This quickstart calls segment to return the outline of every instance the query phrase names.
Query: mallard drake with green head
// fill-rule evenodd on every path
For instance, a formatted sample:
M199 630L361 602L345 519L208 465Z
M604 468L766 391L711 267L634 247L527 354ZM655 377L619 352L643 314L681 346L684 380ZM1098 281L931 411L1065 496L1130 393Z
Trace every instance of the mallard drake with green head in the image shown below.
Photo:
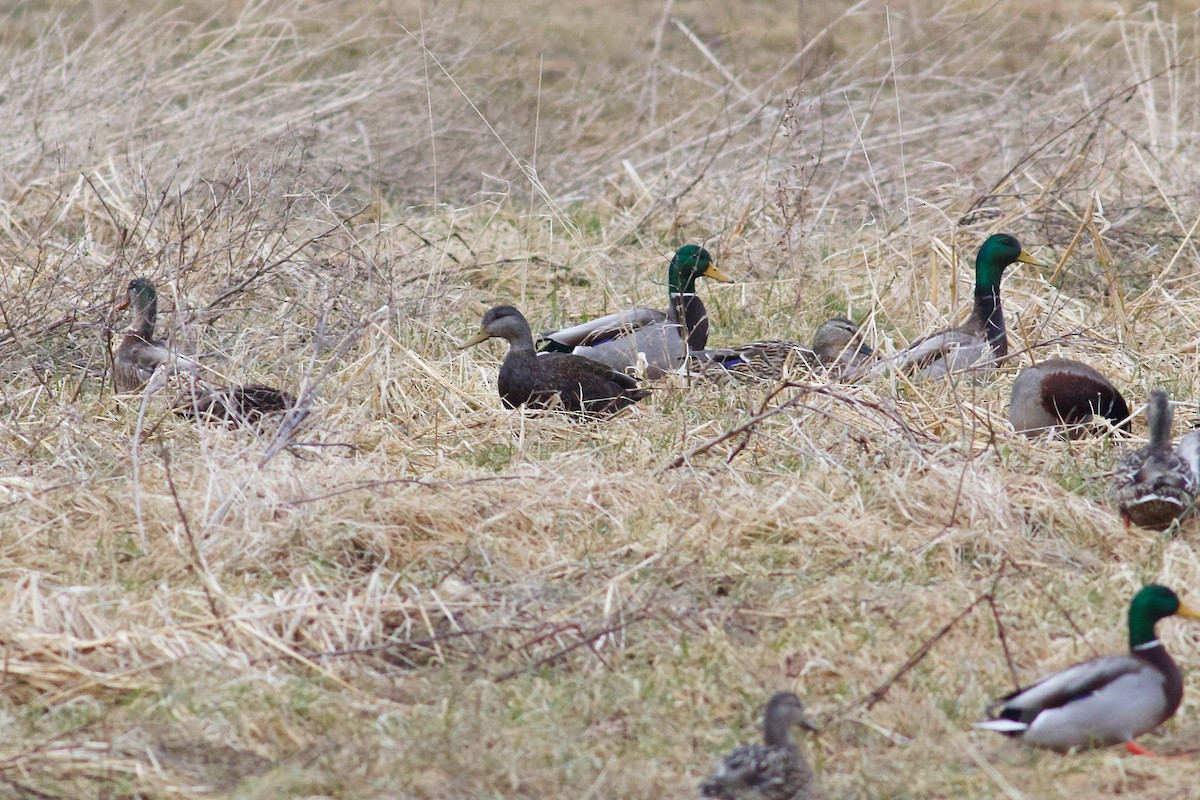
M616 370L625 371L639 364L639 353L645 360L648 378L658 378L682 365L690 352L701 350L707 345L709 326L706 308L696 292L696 279L703 277L723 282L732 282L714 263L709 252L699 245L687 245L678 249L671 260L668 273L669 305L667 312L643 308L607 315L564 329L542 333L537 340L541 352L573 353L607 365Z
M820 369L833 370L856 366L863 363L873 355L872 349L861 341L861 333L857 325L849 319L838 317L825 322L817 329L811 348L798 342L773 340L760 341L734 347L709 349L693 353L690 367L703 378L717 380L733 377L737 379L776 381L789 374L813 372Z
M1051 358L1022 370L1014 382L1010 398L1009 419L1016 431L1032 437L1051 431L1061 431L1073 439L1087 431L1086 425L1097 415L1106 419L1115 427L1129 433L1129 408L1124 398L1112 383L1094 368L1079 362L1061 358Z
M221 386L205 383L198 378L200 366L196 361L171 352L166 341L153 339L157 313L157 293L153 283L143 278L135 278L127 285L126 296L116 309L132 308L132 322L121 341L114 356L114 381L118 392L134 392L146 385L158 370L188 375L187 390L175 402L174 410L178 415L206 422L235 423L256 423L266 414L285 411L295 404L294 398L287 392L263 385Z
M1149 440L1147 446L1123 458L1117 463L1112 484L1114 498L1121 517L1127 528L1131 523L1144 528L1162 530L1191 510L1198 489L1191 465L1171 448L1172 413L1166 393L1160 390L1151 391L1147 409Z
M1040 747L1063 751L1073 748L1092 748L1124 743L1131 752L1144 753L1132 740L1168 720L1181 704L1183 685L1180 670L1155 635L1155 625L1161 619L1175 615L1200 620L1200 615L1180 602L1174 591L1153 583L1142 588L1131 601L1128 614L1129 654L1095 658L1045 677L1030 686L1000 698L989 707L990 720L976 723L974 727L999 732Z
M118 346L114 358L113 376L116 390L123 393L133 392L142 388L158 368L165 367L169 370L197 376L199 372L199 363L171 351L165 339L154 339L157 314L157 293L153 284L144 278L135 278L128 284L125 296L115 310L131 309L131 323Z
M709 780L701 784L701 796L723 800L808 800L812 795L813 771L798 745L790 740L790 729L797 725L814 732L818 730L806 716L801 701L792 692L778 692L769 699L764 716L764 744L742 744L720 762Z
M962 325L930 334L915 341L895 355L880 362L870 372L877 375L892 369L913 371L925 378L941 376L960 370L992 366L1008 355L1008 339L1000 297L1001 278L1006 268L1016 262L1045 266L1024 251L1016 238L1007 234L995 234L986 239L976 257L974 301L972 313Z
M465 349L492 338L503 338L509 343L509 349L500 369L497 385L502 403L509 409L524 405L534 408L547 408L559 403L568 412L591 414L608 414L628 406L647 396L648 390L638 388L637 379L591 359L568 353L537 353L530 328L524 316L514 306L500 305L489 309L483 316L479 331L459 347Z

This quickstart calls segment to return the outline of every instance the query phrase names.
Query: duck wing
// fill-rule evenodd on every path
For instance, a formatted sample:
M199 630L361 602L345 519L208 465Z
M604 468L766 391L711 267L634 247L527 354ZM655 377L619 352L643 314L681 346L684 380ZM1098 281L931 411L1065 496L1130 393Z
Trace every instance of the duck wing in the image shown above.
M891 370L904 370L918 372L925 378L942 376L952 372L969 368L991 358L992 348L986 338L960 329L951 329L931 334L917 340L896 354L877 363L871 370L872 375L877 376Z
M172 352L168 347L166 339L156 340L145 340L133 332L125 334L114 356L114 376L118 391L125 392L136 391L148 382L159 367L166 366L173 372L186 373L195 376L199 374L199 365L196 361Z
M575 347L596 345L609 340L626 336L643 327L665 321L667 316L666 312L647 308L636 308L632 310L605 315L581 324L558 330L540 333L536 343L537 349L546 352L572 352Z
M664 321L650 323L621 336L605 340L592 345L575 347L573 353L605 365L612 370L624 371L637 367L644 359L647 377L657 379L682 365L687 358L688 348L683 336L683 325Z
M503 377L503 383L531 381L516 392L517 387L501 386L502 394L513 388L515 405L521 402L517 394L526 397L524 402L533 407L545 407L554 403L556 397L564 409L574 412L593 413L611 413L639 401L650 394L648 390L639 388L637 378L613 369L607 365L578 355L558 353L544 353L536 358L536 373Z

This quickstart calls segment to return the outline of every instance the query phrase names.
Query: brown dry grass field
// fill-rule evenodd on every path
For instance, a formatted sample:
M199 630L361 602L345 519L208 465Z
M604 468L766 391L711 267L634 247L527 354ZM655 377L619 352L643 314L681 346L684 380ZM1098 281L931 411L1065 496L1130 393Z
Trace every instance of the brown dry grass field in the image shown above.
M0 36L0 376L0 641L0 796L30 798L690 798L721 752L756 735L762 704L774 689L796 690L823 731L805 742L826 798L1200 798L1199 762L1131 757L1120 748L1062 756L971 729L992 696L1076 660L1125 648L1124 611L1137 586L1154 579L1200 601L1200 521L1167 535L1122 528L1107 495L1114 460L1146 437L1141 408L1152 387L1171 391L1180 428L1200 423L1200 19L1192 2L719 2L715 0L149 3L8 3ZM1017 359L986 378L912 383L903 377L787 388L659 382L648 400L604 423L501 409L494 389L503 343L457 351L490 304L516 303L537 330L636 304L664 305L666 258L680 243L704 241L736 284L701 283L717 344L804 337L834 313L862 320L868 343L886 353L967 313L975 248L996 231L1011 232L1047 266L1009 270L1003 296ZM215 380L273 382L297 392L309 412L298 429L224 430L177 420L159 397L113 396L110 353L128 318L112 309L132 276L149 276L160 288L159 332L202 360ZM1138 409L1132 439L1024 440L1007 426L1007 395L1019 366L1060 353L1106 372ZM1181 711L1142 743L1168 755L1200 748L1200 627L1168 619L1159 631L1188 677Z

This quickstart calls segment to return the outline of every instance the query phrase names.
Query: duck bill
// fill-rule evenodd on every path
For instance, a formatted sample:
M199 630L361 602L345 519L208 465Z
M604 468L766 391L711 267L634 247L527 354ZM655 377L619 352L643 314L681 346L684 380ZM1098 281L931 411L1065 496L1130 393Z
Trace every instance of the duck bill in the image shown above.
M1023 249L1018 257L1016 261L1023 263L1045 268L1049 266L1032 257L1028 252Z
M1179 609L1176 613L1180 616L1195 620L1200 620L1200 612L1186 605L1181 602Z
M730 283L734 282L733 280L718 269L715 264L710 264L701 275L703 277L718 281L719 282Z
M819 733L820 729L806 716L801 716L796 724L809 731L815 733Z
M114 308L115 311L119 311L127 309L130 305L130 299L128 293Z
M474 346L490 338L490 334L484 329L482 328L469 339L457 346L457 349L464 350Z

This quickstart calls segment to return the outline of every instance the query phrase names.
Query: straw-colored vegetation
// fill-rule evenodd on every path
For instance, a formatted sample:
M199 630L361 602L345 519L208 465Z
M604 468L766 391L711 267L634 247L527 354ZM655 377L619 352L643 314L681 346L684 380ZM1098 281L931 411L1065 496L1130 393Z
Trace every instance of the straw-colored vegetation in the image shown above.
M1007 393L1020 362L1062 353L1105 371L1139 410L1152 387L1171 391L1184 427L1194 425L1200 366L1200 22L1191 3L952 3L510 2L310 2L162 5L94 2L15 5L0 32L0 279L0 555L4 693L0 711L0 795L23 797L685 798L729 746L752 738L770 692L796 690L824 731L807 744L827 797L1200 797L1197 763L1133 758L1118 749L1060 757L969 729L995 693L1079 659L1124 648L1126 603L1142 582L1158 579L1194 599L1200 594L1200 522L1168 535L1122 528L1107 499L1108 472L1129 442L1023 440L1006 427ZM1018 363L985 378L912 385L900 377L846 386L763 387L659 385L650 399L602 424L500 409L494 386L502 344L456 351L489 304L514 302L538 329L633 304L665 304L665 260L679 243L703 240L737 284L700 286L714 319L713 344L808 336L825 317L848 313L884 353L966 314L975 248L995 231L1010 232L1050 267L1012 269L1003 290ZM171 416L163 399L113 396L107 359L125 318L110 309L139 274L160 287L160 329L224 380L274 382L300 395L310 413L290 435L202 428ZM1200 630L1170 619L1159 630L1189 677L1181 712L1144 743L1166 754L1193 750L1200 735Z

